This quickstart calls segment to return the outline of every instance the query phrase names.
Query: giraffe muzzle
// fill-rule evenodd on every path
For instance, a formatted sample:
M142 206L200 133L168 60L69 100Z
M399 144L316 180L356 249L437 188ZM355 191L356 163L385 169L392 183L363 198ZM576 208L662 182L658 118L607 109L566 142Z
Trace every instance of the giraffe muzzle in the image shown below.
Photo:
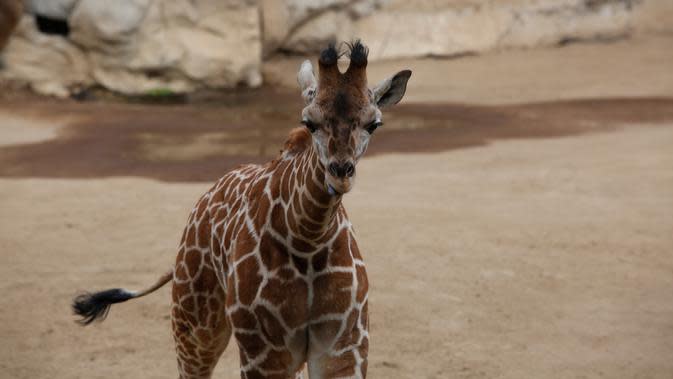
M329 164L328 167L328 175L326 175L326 184L328 193L332 196L342 195L350 191L352 188L356 171L353 163L349 161L337 161Z
M348 177L348 178L352 177L355 173L355 167L353 163L349 161L344 162L332 162L329 166L329 171L331 175L337 178L344 178Z

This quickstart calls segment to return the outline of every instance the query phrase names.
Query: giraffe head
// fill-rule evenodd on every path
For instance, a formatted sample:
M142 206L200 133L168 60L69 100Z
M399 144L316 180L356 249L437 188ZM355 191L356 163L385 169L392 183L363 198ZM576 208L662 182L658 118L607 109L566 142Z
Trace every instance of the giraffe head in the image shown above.
M325 187L332 195L343 194L351 190L356 176L356 165L366 150L370 139L375 130L383 124L381 109L398 103L405 93L407 82L411 75L411 70L400 71L372 88L367 87L366 71L368 50L359 40L348 45L349 66L343 74L336 63L341 55L333 44L321 53L319 61L319 74L317 80L314 74L312 65L309 60L304 61L298 72L298 80L306 105L302 112L302 122L311 134L313 145L325 170Z

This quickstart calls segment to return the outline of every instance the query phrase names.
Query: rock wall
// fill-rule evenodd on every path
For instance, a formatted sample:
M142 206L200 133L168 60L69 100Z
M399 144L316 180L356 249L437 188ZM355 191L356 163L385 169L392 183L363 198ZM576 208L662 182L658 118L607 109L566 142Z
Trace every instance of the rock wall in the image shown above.
M26 13L2 55L5 69L0 72L0 77L28 81L36 91L59 96L67 96L83 87L97 85L126 94L139 94L159 89L185 93L202 88L230 88L238 85L257 86L261 84L261 59L278 53L314 54L330 42L363 38L370 48L371 60L426 56L447 56L503 49L554 45L566 41L621 37L633 32L673 32L673 1L668 0L235 0L26 0ZM68 23L69 35L48 35L38 30L35 14ZM4 13L0 7L0 22Z
M28 81L36 91L57 96L66 96L82 87L97 84L114 91L129 94L138 94L158 89L176 92L187 92L202 88L230 88L238 85L257 86L261 84L261 30L258 4L254 1L226 0L32 0L27 7L32 13L25 14L10 43L3 53L6 70L1 74L6 78ZM48 35L38 31L34 13L66 22L70 30L69 36Z
M280 2L268 1L263 3L265 16L263 20L265 28L274 31L269 35L265 34L265 52L272 51L276 48L295 53L316 53L326 42L348 40L358 37L365 37L372 53L372 59L382 59L425 56L448 56L510 48L525 48L550 45L569 40L609 38L625 35L631 31L635 11L647 3L664 3L669 0L419 0L388 0L332 1L321 8L279 6ZM290 26L280 30L272 25L282 19ZM291 3L312 3L295 0Z

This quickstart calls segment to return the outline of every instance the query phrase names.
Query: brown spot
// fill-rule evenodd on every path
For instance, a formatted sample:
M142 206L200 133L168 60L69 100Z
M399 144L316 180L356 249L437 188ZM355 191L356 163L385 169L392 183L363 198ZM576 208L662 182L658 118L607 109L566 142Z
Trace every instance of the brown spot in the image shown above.
M295 217L295 215L291 208L292 207L288 207L286 211L286 218L287 224L290 230L294 233L298 233L297 224Z
M195 303L194 298L193 296L190 296L186 297L180 301L180 306L187 312L193 312L195 308Z
M276 270L282 266L289 263L289 256L284 246L269 233L267 232L262 237L260 241L260 253L262 262L266 268L270 271Z
M312 264L314 272L319 272L325 269L325 268L327 264L328 253L328 249L327 248L323 248L317 253L312 257Z
M197 340L202 343L206 343L211 340L211 336L209 332L205 329L196 329L195 334ZM198 353L201 357L203 353L204 352L206 352L204 350L200 349L199 348Z
M197 250L190 249L186 251L185 258L184 262L185 262L190 278L191 276L193 279L202 263L202 253Z
M292 205L294 209L294 210L297 214L301 214L304 213L303 206L300 197L299 192L295 192L292 201Z
M334 349L339 350L343 349L350 345L355 345L358 341L360 337L360 332L356 324L359 314L358 309L353 309L350 313L346 321L346 324L342 333L339 338L335 344Z
M187 280L188 278L186 267L184 264L181 264L182 259L183 260L181 256L179 254L178 259L178 263L176 263L176 268L175 275L176 279L177 279L181 281Z
M282 281L275 278L270 279L262 290L262 298L276 304L280 304L280 312L286 325L291 328L297 327L306 321L307 317L307 305L308 287L305 281L298 278L288 281ZM286 296L291 293L294 296Z
M295 272L292 270L288 268L284 268L279 271L278 270L277 276L278 278L285 281L290 280L295 278Z
M329 262L330 266L339 267L337 266L345 267L349 267L353 266L353 259L349 253L348 255L348 251L340 250L333 250L329 257Z
M368 291L368 278L366 272L365 267L361 265L356 265L356 275L358 283L358 286L356 295L356 299L359 303L363 301Z
M231 307L235 305L238 299L238 295L235 291L235 284L236 276L234 275L229 275L226 279L227 286L228 290L228 292L226 296L226 303L227 307Z
M292 355L287 350L283 349L284 350L270 350L267 357L264 361L259 367L264 370L269 370L269 371L281 369L285 369L291 365L292 361Z
M253 251L256 246L256 242L251 233L247 225L243 223L240 224L240 230L238 233L236 240L236 244L234 254L234 258L236 259L249 253ZM237 223L239 222L237 219Z
M198 247L205 248L210 246L211 236L211 225L209 219L204 219L199 223L198 230Z
M326 313L344 313L349 308L351 301L351 296L352 276L350 273L338 272L320 275L316 277L313 283L314 287L314 300L311 312L312 317L317 317Z
M238 294L240 302L244 305L250 305L254 299L256 295L263 278L259 273L259 266L255 257L254 256L250 256L239 263L236 270L239 283L238 288Z
M269 310L261 306L256 306L254 312L258 319L261 325L262 332L266 339L276 346L283 346L284 342L285 330L281 324L273 315Z
M307 253L315 251L315 246L308 242L302 239L296 238L292 238L291 243L292 243L292 247L298 251L305 253Z
M196 298L196 304L199 317L199 325L207 326L208 322L208 315L210 314L207 310L207 297L202 295L198 295Z
M235 336L241 350L245 352L245 353L249 359L253 359L257 356L263 351L265 345L262 338L256 334L244 333L240 333L236 332Z
M350 245L349 245L351 253L351 254L353 257L353 258L362 260L359 249L357 245L357 243L354 237L351 236L350 241Z
M337 357L332 358L327 361L324 367L324 372L326 377L353 377L355 374L355 370L356 362L355 357L352 351L348 351Z
M219 285L215 271L209 266L204 266L201 271L201 272L196 280L195 279L193 284L195 292L201 292L212 293L216 288Z
M214 223L216 223L224 219L229 213L229 211L224 207L219 207L214 213L213 217L212 218ZM223 233L222 228L222 224L220 224L216 230L217 234L221 234Z
M173 282L172 293L172 299L174 303L178 302L180 298L191 292L190 286L189 286L188 282L183 282L179 283L175 281Z
M225 250L228 250L230 247L235 226L234 220L229 220L228 223L224 237L223 241Z
M296 169L296 176L297 180L302 180L305 178L304 173L304 168L305 162L303 161L295 165Z
M366 359L366 358L368 355L368 348L369 346L368 337L364 336L359 346L358 347L359 352L361 357Z
M254 223L257 230L261 230L262 226L267 222L270 205L270 201L267 195L263 194L258 202L259 206L257 213L254 219Z
M195 216L199 221L202 217L208 206L208 196L207 198L208 193L206 193L200 200L197 205L197 208Z
M257 325L257 322L255 317L252 313L247 310L243 308L240 308L231 314L231 321L233 326L239 329L255 329Z
M211 244L211 249L212 253L215 257L219 257L222 255L222 251L221 246L218 239L214 236L213 236Z
M337 335L341 327L341 321L333 320L325 321L315 324L309 325L309 333L311 338L326 344L332 343L337 337Z
M291 254L293 264L296 269L298 270L301 275L305 275L307 271L307 268L308 264L307 259L298 256L293 254L292 256Z
M288 166L285 170L282 175L281 188L281 195L283 202L288 203L290 199L290 182L292 174L292 170L291 166Z
M281 204L276 204L272 210L271 219L271 224L274 230L278 233L283 236L287 234L287 228L286 224L285 211Z
M330 199L329 193L325 190L324 185L319 185L312 179L308 179L306 185L308 191L314 199L322 204L326 204Z
M187 246L194 246L196 243L196 229L194 225L195 224L191 224L188 229L187 234L186 242Z
M318 206L309 200L305 200L302 204L304 211L311 219L316 220L323 220L328 210L327 208ZM322 225L314 223L308 227L315 230L323 226Z
M329 264L332 266L342 266L351 267L353 264L353 260L350 253L345 247L347 245L348 237L348 231L345 229L343 229L335 240L332 251L329 258Z
M368 302L365 302L365 303L362 308L360 315L360 323L361 327L367 330L369 329L368 318Z

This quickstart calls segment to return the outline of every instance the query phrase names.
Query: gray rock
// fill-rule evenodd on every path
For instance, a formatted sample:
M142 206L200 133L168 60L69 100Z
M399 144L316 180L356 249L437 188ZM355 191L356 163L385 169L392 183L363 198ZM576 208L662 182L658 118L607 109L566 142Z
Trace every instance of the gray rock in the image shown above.
M26 12L33 14L37 14L54 19L64 21L68 19L78 0L25 0ZM100 1L102 4L104 1Z
M5 77L29 82L36 91L64 97L76 88L96 83L112 90L127 94L138 94L157 89L186 92L202 88L231 88L238 85L257 86L261 85L261 29L257 2L248 0L118 0L112 1L81 0L67 4L54 1L51 10L38 1L31 11L62 17L67 13L70 30L68 38L40 34L30 16L26 17L4 55L7 67L1 75ZM59 3L63 12L58 15L55 11ZM69 67L76 68L71 72L67 71Z

